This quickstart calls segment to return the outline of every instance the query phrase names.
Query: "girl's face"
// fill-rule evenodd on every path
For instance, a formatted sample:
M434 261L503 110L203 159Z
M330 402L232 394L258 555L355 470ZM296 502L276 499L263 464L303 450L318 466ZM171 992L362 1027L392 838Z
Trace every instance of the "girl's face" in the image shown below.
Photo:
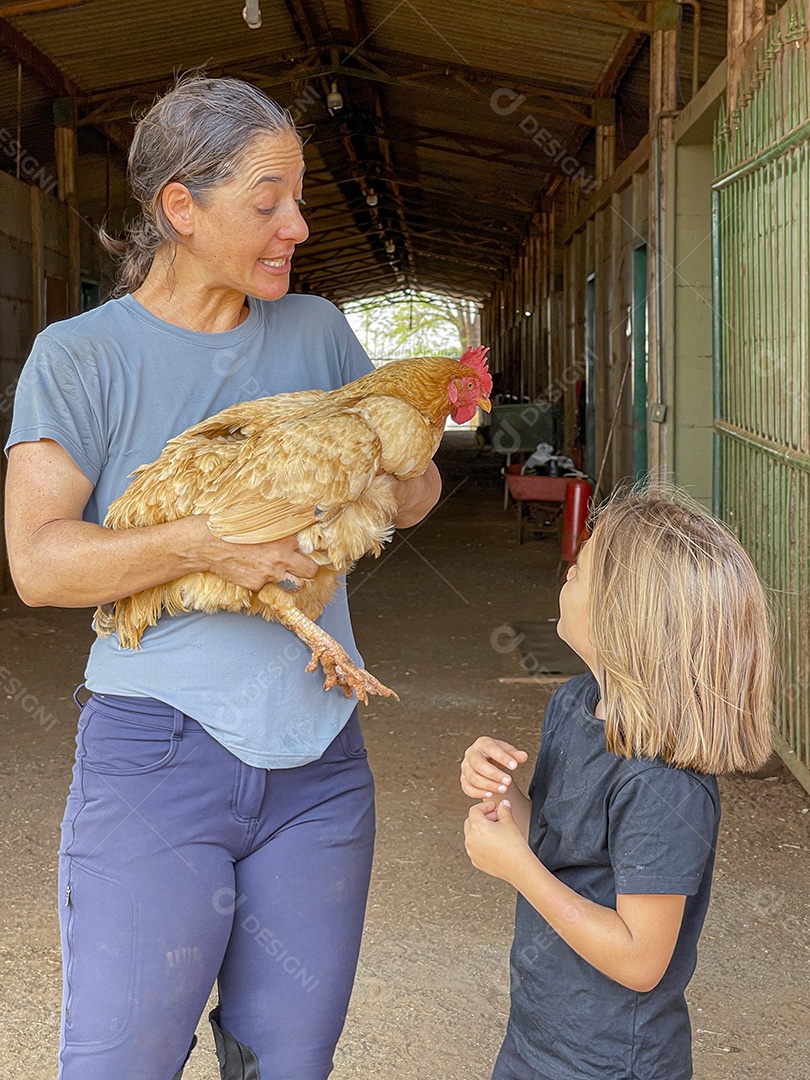
M585 662L596 675L596 657L590 639L587 612L588 607L590 566L590 541L586 541L581 547L577 560L569 569L559 597L560 616L557 626L557 633Z
M292 256L296 246L308 238L308 228L301 214L304 166L300 144L290 133L259 139L247 153L237 175L227 182L205 194L203 204L194 202L189 206L190 219L184 247L177 250L179 259L185 254L191 259L185 268L206 289L225 289L267 300L278 299L288 291Z

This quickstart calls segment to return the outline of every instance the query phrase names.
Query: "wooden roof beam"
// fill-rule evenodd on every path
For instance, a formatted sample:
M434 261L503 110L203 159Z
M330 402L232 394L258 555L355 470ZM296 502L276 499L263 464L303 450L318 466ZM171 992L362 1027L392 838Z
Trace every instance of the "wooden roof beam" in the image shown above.
M411 75L399 73L395 76L388 75L387 79L394 78L407 82L423 74L438 75L442 74L457 75L473 78L486 86L507 86L517 91L535 94L539 97L547 96L549 100L575 105L590 106L595 101L591 96L565 91L547 83L521 77L511 73L477 66L473 69L466 65L448 60L435 62L417 54L374 46L355 53L360 62L366 62L370 58L382 64L388 63L410 65L415 69Z
M490 199L482 199L474 197L481 191L473 193L468 185L454 184L441 174L422 170L419 180L407 180L400 177L396 179L401 188L413 188L420 192L426 192L465 203L487 207L490 212L495 209L512 211L522 215L531 214L535 207L514 192L508 193L501 191L494 193ZM362 172L349 177L333 179L309 179L309 184L317 189L359 180L361 177L372 184L376 181L388 179L385 172L376 173L368 169L369 162L361 162L365 167ZM440 181L439 186L424 182L424 178Z
M619 42L612 54L595 89L595 94L598 99L610 99L615 97L630 66L646 40L647 33L631 29ZM571 144L574 157L578 156L585 141L590 133L589 129L579 129L572 133ZM547 190L547 197L552 199L563 182L563 177L558 174L552 181Z
M436 212L430 213L427 208L417 208L406 205L405 209L408 220L415 234L423 227L441 226L448 236L463 238L468 237L472 240L483 238L497 247L513 251L525 234L516 226L511 224L506 228L498 228L493 225L488 227L478 222L474 226L468 221L452 221L447 215ZM358 231L354 224L341 224L346 222L346 215L330 213L320 216L307 213L306 218L308 223L317 226L318 231L313 238L313 246L317 246L317 241L323 234L321 230L325 227L329 231L341 229Z
M22 2L0 5L0 18L5 19L34 14L85 6L88 0L22 0Z
M430 231L409 232L409 236L418 237L420 254L424 254L428 251L427 245L439 243L442 251L455 250L475 257L475 266L488 265L480 261L481 252L491 259L500 260L498 267L502 269L509 264L515 253L515 247L499 250L494 245L483 242L474 243L468 238L458 239L438 229ZM337 238L329 239L325 237L311 248L310 258L314 260L330 259L334 252L347 252L349 257L356 256L362 257L367 253L382 257L383 237L376 234L355 234L357 240L366 243L366 251L360 250L358 244L347 244L345 240ZM397 227L389 227L385 236L390 237L401 236L404 242L405 236Z
M82 90L47 56L4 19L0 18L0 44L4 47L26 68L41 80L56 97L74 98L81 97Z
M392 176L386 181L394 199L394 209L401 228L405 250L411 273L414 269L414 255L410 243L409 235L403 209L401 191L396 178L396 171L389 142L384 138L378 137L378 144L381 155ZM362 5L360 0L343 0L349 25L350 38L355 49L360 50L370 36ZM383 129L387 123L378 86L373 86L374 106L377 118Z
M580 3L573 4L560 0L512 0L512 2L544 13L558 15L568 19L573 19L585 22L594 22L626 29L630 28L651 34L653 28L651 24L632 13L625 10L618 4L609 0L601 0L598 8L583 9Z
M271 57L261 56L255 65L248 61L211 69L211 75L230 75L245 78L266 89L306 79L341 77L362 79L434 94L440 93L454 100L469 100L471 87L490 98L493 86L507 86L516 92L532 95L540 100L521 103L520 109L539 111L559 119L591 123L589 111L595 104L596 98L561 91L530 80L516 79L508 73L479 68L472 72L465 66L449 62L433 65L423 57L411 53L336 45L327 50L327 46L307 47L296 52L278 53ZM128 116L133 96L150 96L165 86L166 80L153 80L110 88L83 97L84 103L105 105L111 112L111 117ZM451 77L457 87L456 76L462 78L466 84L463 92L450 86L422 81L432 76ZM384 70L384 63L413 68L411 72L392 72ZM312 31L303 31L306 38L313 39ZM301 1L297 0L295 10L301 9Z
M518 147L508 147L491 140L472 139L468 140L462 135L431 130L423 136L421 128L415 128L410 134L405 127L387 125L385 133L360 131L354 134L368 139L385 140L389 142L426 150L471 158L489 164L502 165L511 169L530 172L536 175L544 161L537 152L533 154ZM316 135L312 142L315 147L324 146L338 137L330 136L320 140ZM449 142L452 146L434 145L439 142Z

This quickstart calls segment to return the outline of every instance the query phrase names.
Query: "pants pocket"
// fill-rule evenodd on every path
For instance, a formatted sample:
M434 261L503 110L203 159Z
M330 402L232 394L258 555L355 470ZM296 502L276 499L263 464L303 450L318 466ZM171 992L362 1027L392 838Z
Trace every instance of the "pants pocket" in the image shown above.
M127 887L114 879L88 870L75 860L67 857L63 861L62 934L64 982L63 1037L66 1045L101 1048L113 1046L123 1039L132 1013L136 916L134 899Z
M355 708L346 724L337 737L337 743L347 758L365 758L367 753L358 713Z
M182 726L177 730L178 725L140 723L114 715L108 715L91 704L85 709L80 721L78 743L83 767L93 772L106 775L131 776L157 771L170 763L177 752L182 736Z

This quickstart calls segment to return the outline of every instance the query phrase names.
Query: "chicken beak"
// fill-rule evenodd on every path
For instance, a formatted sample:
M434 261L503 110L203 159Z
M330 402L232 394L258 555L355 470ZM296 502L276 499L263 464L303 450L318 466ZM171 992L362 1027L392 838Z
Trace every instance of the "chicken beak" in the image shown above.
M477 404L481 409L487 413L491 412L491 404L489 398L483 397L477 400Z

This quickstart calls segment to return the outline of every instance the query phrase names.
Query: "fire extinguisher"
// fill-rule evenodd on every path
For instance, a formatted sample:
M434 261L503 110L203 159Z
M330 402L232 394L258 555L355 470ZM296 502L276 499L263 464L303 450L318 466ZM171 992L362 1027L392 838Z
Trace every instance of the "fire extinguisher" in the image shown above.
M591 484L585 479L571 479L568 483L565 491L561 562L566 565L575 562L586 527L588 515L588 504L592 491Z

